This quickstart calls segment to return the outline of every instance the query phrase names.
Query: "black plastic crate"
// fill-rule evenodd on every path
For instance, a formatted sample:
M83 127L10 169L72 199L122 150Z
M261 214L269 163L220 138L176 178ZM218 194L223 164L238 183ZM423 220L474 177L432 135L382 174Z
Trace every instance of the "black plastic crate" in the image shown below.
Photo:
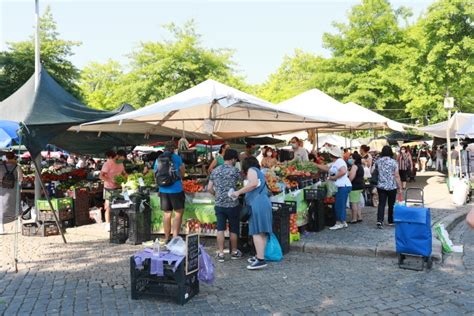
M325 225L331 227L335 225L336 223L336 217L335 208L335 204L324 204L324 209Z
M308 222L306 226L306 230L312 232L318 232L323 230L325 226L326 219L325 218L325 206L322 199L314 199L309 201L308 214Z
M279 242L282 249L283 254L287 254L289 252L290 236L290 205L283 203L272 203L273 213L273 223L272 227L273 231Z
M110 213L111 217L110 228L110 243L114 243L119 244L125 243L128 238L129 226L129 220L127 212L129 208L111 208Z
M189 301L193 297L199 293L199 281L197 276L198 272L197 271L188 275L185 274L185 264L184 259L174 273L171 265L164 264L164 276L160 276L150 275L150 259L145 260L143 269L137 271L134 256L131 256L130 261L131 298L135 300L144 297L173 297L178 304L183 305Z
M287 179L291 181L294 181L298 183L298 188L301 189L302 189L313 184L313 180L312 177L300 176L287 176Z
M133 203L127 211L129 228L128 226L128 239L126 243L136 245L151 240L151 211L150 200L149 195L137 193L130 197Z
M238 249L242 251L242 253L247 254L254 256L256 253L255 246L254 248L253 240L251 236L249 236L249 231L248 222L241 222L240 225L240 232L238 242Z
M321 200L325 198L327 193L327 192L326 188L318 187L320 188L314 189L304 189L304 198L306 201Z

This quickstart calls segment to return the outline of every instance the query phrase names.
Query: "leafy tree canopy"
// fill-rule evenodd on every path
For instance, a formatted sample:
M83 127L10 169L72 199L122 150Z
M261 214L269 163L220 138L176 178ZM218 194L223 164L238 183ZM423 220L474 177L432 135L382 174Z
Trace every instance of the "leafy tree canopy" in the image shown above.
M81 85L87 102L94 107L103 108L112 108L117 106L121 103L127 102L139 107L156 102L192 87L208 79L213 79L241 88L246 87L241 77L236 76L232 59L233 51L225 49L210 49L203 47L200 41L200 35L196 33L194 21L189 21L181 28L172 23L164 27L173 35L171 40L160 42L149 42L141 43L139 47L129 55L130 61L130 71L125 74L118 63L110 61L103 65L95 63L88 65L81 76Z
M64 40L59 37L56 23L53 18L49 5L40 19L40 52L42 64L53 78L68 91L77 97L80 97L80 91L76 85L76 80L79 76L79 71L68 58L73 55L72 49L81 44L80 42ZM0 52L0 100L5 99L23 85L34 73L34 35L27 41L9 43L6 51Z

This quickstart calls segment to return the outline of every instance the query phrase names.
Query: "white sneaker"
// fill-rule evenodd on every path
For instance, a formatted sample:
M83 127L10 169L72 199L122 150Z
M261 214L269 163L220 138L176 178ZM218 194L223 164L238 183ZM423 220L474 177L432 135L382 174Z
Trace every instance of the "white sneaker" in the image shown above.
M342 224L336 224L328 229L332 230L336 230L344 228L344 225Z
M345 222L341 225L343 225L343 228L347 228L348 226L347 222Z
M104 227L105 231L110 232L110 223L104 223Z

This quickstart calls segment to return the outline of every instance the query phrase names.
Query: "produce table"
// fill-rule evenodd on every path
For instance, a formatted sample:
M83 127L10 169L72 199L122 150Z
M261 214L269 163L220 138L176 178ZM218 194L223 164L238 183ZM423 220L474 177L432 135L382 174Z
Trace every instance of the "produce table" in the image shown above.
M213 196L207 193L191 194L186 193L186 201L181 230L182 234L197 233L206 236L217 236L217 227L216 225L217 219L215 215L214 204L214 200ZM164 233L163 228L163 212L160 207L160 199L157 193L150 193L150 203L152 211L151 216L153 234L160 234ZM226 236L229 234L226 230Z
M186 194L186 199L185 208L183 216L183 223L181 229L181 233L185 234L198 232L202 235L207 236L216 236L217 232L216 225L217 220L215 215L214 204L214 197L208 193ZM296 202L297 207L296 220L297 226L303 226L307 224L308 220L308 204L304 198L304 191L302 189L291 192L278 194L270 198L272 202ZM152 211L151 215L152 229L152 234L163 234L163 212L160 207L160 199L157 193L151 193L150 198L150 202ZM228 230L225 235L228 236Z

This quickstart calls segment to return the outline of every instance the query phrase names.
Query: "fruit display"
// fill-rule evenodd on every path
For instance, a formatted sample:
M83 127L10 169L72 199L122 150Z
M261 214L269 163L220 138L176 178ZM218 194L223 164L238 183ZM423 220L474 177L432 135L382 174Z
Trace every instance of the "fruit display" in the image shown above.
M273 194L277 194L281 193L281 190L278 184L279 180L276 176L276 175L270 172L267 172L265 175L267 185L269 189Z
M286 179L283 179L284 184L285 183L286 188L291 189L299 188L298 187L298 182L293 180L293 181L289 179L285 178Z
M310 161L304 161L304 162L296 160L297 161L292 161L288 162L280 167L279 166L280 171L283 176L292 176L305 177L303 176L309 177L313 174L316 174L318 171L318 169L314 163Z
M326 197L323 199L323 203L328 204L334 204L335 202L335 197L331 196L332 197Z
M292 242L300 240L300 234L298 229L297 220L297 215L295 212L294 214L290 214L290 242Z
M217 232L217 223L202 223L197 219L188 219L186 223L186 224L187 233L191 233L210 234L216 234ZM229 227L227 227L228 231Z
M204 187L203 185L199 184L197 180L183 180L183 190L187 193L194 193L202 191Z
M85 169L75 169L66 168L58 170L43 169L41 177L44 182L59 181L65 181L72 178L75 179L85 179L87 176L87 170Z
M294 214L290 214L290 233L294 234L298 233L297 219L297 215L295 212Z

